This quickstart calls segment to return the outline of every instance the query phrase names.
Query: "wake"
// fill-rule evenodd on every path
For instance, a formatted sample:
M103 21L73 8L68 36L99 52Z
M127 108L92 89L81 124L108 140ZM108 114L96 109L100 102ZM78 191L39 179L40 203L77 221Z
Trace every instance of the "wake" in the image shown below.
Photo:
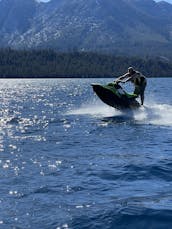
M150 104L146 104L145 106L141 108L136 112L134 114L134 119L138 121L147 124L157 125L164 126L172 126L172 106L167 104L163 104L151 103Z
M172 105L164 104L160 104L153 102L146 103L144 106L132 112L126 111L127 112L122 112L118 110L108 106L100 102L99 104L98 102L94 104L93 103L85 104L81 105L81 107L67 112L67 115L88 115L101 118L109 118L107 117L119 118L123 117L124 118L134 120L135 123L140 124L146 124L164 126L172 126Z
M100 103L96 102L98 103L92 103L82 104L80 108L75 109L68 112L69 115L89 115L93 116L102 117L114 116L120 114L121 114L121 112L111 107L106 105L101 102Z

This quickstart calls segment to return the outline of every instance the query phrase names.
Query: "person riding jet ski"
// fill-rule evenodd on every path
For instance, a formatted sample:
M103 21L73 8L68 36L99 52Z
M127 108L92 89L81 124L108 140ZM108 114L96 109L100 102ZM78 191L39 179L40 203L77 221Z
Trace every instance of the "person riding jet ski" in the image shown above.
M131 82L134 84L135 88L133 93L137 95L138 96L140 96L141 101L141 105L145 104L144 103L144 94L147 83L146 77L142 74L139 72L135 70L134 69L133 67L129 67L128 70L129 71L115 80L115 83L125 83L130 81Z

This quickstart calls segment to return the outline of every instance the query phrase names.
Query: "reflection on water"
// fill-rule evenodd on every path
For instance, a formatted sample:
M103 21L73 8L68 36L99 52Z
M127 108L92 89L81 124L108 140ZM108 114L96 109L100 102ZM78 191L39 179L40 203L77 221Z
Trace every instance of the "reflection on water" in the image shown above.
M164 80L159 89L160 97L152 92L151 87L155 87L154 81L150 81L147 93L145 106L137 111L123 113L105 105L95 96L90 85L95 79L82 80L78 79L73 80L53 79L49 80L1 80L0 87L1 108L0 113L0 174L1 178L0 217L0 227L5 228L106 228L149 228L150 221L153 229L163 224L168 229L170 225L172 207L171 203L172 145L171 129L172 125L172 105L168 99L171 91L163 97L164 88L168 88ZM100 79L99 82L106 82L106 79ZM151 97L156 97L156 101Z

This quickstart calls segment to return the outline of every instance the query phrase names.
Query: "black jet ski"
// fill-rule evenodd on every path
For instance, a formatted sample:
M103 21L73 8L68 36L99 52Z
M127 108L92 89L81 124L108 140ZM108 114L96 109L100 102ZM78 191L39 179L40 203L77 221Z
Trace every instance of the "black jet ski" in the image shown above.
M120 110L131 109L136 109L140 107L141 106L139 102L135 99L138 97L136 94L130 94L125 91L119 84L114 82L115 83L110 83L106 85L96 84L98 83L91 84L93 88L94 91L101 100L108 105L115 108Z

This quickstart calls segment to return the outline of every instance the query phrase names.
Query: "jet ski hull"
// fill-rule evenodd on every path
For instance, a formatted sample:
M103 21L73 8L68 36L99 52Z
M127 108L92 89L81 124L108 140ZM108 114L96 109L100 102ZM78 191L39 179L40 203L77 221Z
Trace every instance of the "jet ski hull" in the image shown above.
M131 109L136 109L140 107L140 105L138 101L136 100L137 96L138 95L133 94L129 94L123 90L123 89L119 84L111 83L106 85L96 84L92 84L93 89L97 96L106 104L110 106L120 110Z

